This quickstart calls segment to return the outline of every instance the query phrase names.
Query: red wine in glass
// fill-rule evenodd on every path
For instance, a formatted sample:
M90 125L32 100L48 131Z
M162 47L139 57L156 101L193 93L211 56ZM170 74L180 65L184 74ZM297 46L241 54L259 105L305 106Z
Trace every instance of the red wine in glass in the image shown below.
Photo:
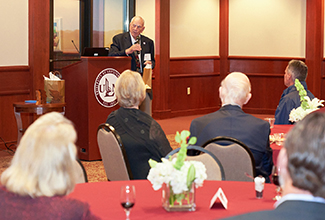
M272 175L272 181L274 185L279 186L280 186L279 181L278 173L277 175L276 173Z
M124 185L122 186L121 187L120 202L125 211L126 215L126 219L129 219L130 212L132 207L134 206L135 202L135 187L132 185Z
M281 189L279 181L278 170L277 166L273 166L272 173L272 180L273 184L277 186L276 191L276 196L272 199L275 200L279 200L281 197Z
M123 208L127 210L131 209L134 205L134 203L132 202L122 202L121 204Z

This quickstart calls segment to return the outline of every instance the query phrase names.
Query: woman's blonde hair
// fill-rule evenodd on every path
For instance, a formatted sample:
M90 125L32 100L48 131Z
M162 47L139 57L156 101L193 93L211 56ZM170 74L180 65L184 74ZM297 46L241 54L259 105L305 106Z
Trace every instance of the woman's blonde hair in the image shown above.
M119 77L116 82L115 87L115 92L120 106L123 107L129 107L138 106L141 104L145 97L145 89L146 91L145 85L141 76L138 72L136 72L129 70L125 70Z
M59 113L53 112L44 115L39 118L28 128L23 136L12 160L9 168L2 173L1 178L1 183L5 186L7 190L22 196L28 195L32 197L63 195L69 194L73 189L75 185L75 180L74 163L76 159L76 148L75 143L77 135L72 123Z

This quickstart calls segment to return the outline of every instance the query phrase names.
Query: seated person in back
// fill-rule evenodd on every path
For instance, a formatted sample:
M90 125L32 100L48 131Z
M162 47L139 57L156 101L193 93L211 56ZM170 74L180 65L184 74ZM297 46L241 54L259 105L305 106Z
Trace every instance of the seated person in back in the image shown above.
M307 78L308 68L305 63L299 60L291 60L286 68L284 76L284 84L288 87L283 92L275 113L275 120L274 124L292 124L289 120L289 116L292 109L297 108L301 105L299 93L295 86L295 79L298 79L304 87L307 92L307 96L312 100L315 96L307 89L306 78Z
M302 219L306 220L317 219L324 219L325 215L325 180L324 176L325 170L325 115L319 112L315 112L308 115L301 121L296 124L288 133L283 147L278 156L277 164L279 175L279 179L282 190L282 198L275 203L275 209L271 210L255 212L229 218L235 220L249 220L253 219L274 220L293 220Z
M145 97L145 85L141 77L141 75L136 72L129 70L125 70L119 77L116 82L115 88L115 92L120 108L109 115L106 122L115 128L115 130L120 137L125 148L128 159L134 179L146 179L150 168L147 160L151 159L161 162L161 158L167 155L172 150L164 132L158 123L149 115L139 110L138 106L142 102Z
M266 178L266 182L270 182L269 177L273 165L272 150L269 142L270 126L268 122L243 112L242 108L244 104L248 103L251 97L251 87L249 79L245 74L237 72L229 74L221 83L219 90L219 95L222 103L222 107L218 111L195 119L191 123L190 128L191 136L197 137L197 145L201 146L207 141L218 136L224 136L236 138L248 146L253 154L255 160L256 170L256 175L262 175Z
M78 175L76 156L76 148L75 143L77 135L72 123L59 113L53 112L42 116L33 123L26 131L21 140L13 158L10 167L3 172L1 176L0 195L0 201L1 219L63 219L69 220L72 219L99 219L90 212L89 205L75 199L67 198L66 195L73 191Z

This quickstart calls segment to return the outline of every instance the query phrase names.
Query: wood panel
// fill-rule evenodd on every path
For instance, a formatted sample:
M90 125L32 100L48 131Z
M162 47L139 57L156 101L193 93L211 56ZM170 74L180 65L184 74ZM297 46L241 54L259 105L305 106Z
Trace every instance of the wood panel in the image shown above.
M191 58L185 57L183 58L172 58L170 62L170 90L171 94L170 99L171 113L171 117L184 115L197 114L204 114L214 111L220 107L220 103L218 90L220 83L223 78L218 71L220 68L220 62L219 57L193 57ZM284 71L289 61L296 58L268 57L238 57L233 56L228 58L229 66L229 72L239 71L247 74L250 79L252 87L252 98L248 104L244 106L244 110L248 113L253 113L274 114L278 103L285 86L283 80ZM187 96L187 88L190 87L191 94Z
M248 104L246 104L243 108L245 112L252 113L274 114L282 93L285 88L286 88L283 81L284 72L287 65L290 60L299 58L290 57L286 58L282 57L261 57L239 56L230 56L229 59L230 68L230 72L234 72L237 71L245 73L250 78L252 90L252 97Z
M9 143L15 143L17 140L17 126L14 114L13 103L23 101L31 98L31 76L29 67L25 66L15 66L11 67L0 67L0 126L0 136L5 141ZM1 143L0 148L4 149L3 143ZM24 120L24 124L29 123L28 121Z
M169 91L170 85L169 75L170 71L170 27L170 0L155 0L155 57L156 63L154 73L155 78L153 82L153 93L155 97L152 103L152 114L154 118L161 119L170 117L170 104L169 99L170 89Z
M220 75L219 71L220 67L220 60L218 56L208 56L204 57L195 57L171 58L170 65L170 95L171 117L198 114L204 114L212 112L216 110L220 107L220 101L218 93L218 89L220 84ZM190 90L190 94L188 94L188 89Z
M324 0L307 0L306 3L306 60L306 64L308 67L309 75L307 79L307 83L310 89L317 98L321 95L321 90L322 88L319 80L320 80L322 74L321 72L322 68L324 36Z

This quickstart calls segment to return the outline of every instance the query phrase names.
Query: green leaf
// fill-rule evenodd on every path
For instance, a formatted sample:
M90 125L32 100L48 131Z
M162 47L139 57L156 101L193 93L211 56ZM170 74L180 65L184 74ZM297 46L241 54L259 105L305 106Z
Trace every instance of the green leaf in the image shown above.
M195 168L193 164L191 164L188 170L187 179L187 186L189 190L190 188L190 187L192 183L195 179L196 172Z
M182 205L182 201L185 197L184 193L179 193L181 194L175 194L176 199L179 204Z
M197 138L195 137L191 137L189 141L188 142L189 145L193 145L197 142Z
M187 150L186 146L182 146L180 149L179 154L178 152L176 163L175 161L174 167L175 169L180 170L183 165L187 155L186 156Z
M190 135L190 132L187 130L183 130L181 133L181 139L184 141L186 141L187 137L191 136Z
M181 143L181 136L177 130L175 137L175 141L178 143Z
M295 86L296 88L299 93L300 98L301 106L303 110L309 109L309 105L307 99L306 100L307 93L303 86L298 79L295 79Z
M150 167L153 168L157 165L157 161L153 160L154 159L149 159L148 164L149 162Z

